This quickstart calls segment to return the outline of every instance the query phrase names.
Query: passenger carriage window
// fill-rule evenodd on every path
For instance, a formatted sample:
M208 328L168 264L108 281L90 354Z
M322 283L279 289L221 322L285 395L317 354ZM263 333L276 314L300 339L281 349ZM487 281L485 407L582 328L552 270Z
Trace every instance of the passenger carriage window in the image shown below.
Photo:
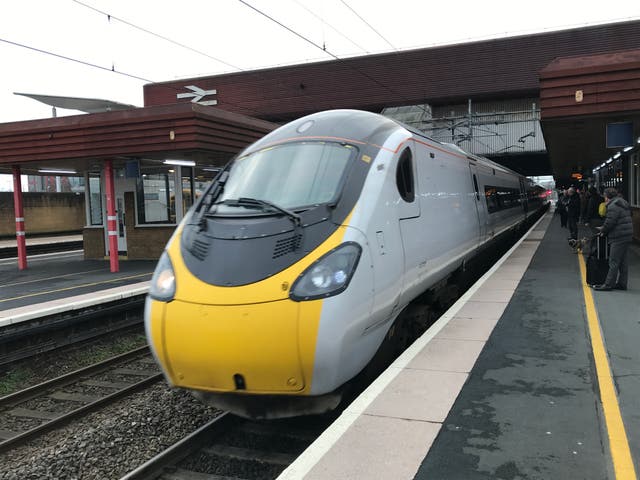
M493 213L502 210L518 207L521 205L520 191L513 188L485 185L485 197L486 197L488 213Z
M396 173L397 188L402 198L409 203L413 202L415 198L414 179L413 172L412 157L410 149L406 148L402 153L398 162Z
M477 201L480 201L480 196L478 184L476 174L473 174L473 180L476 196Z

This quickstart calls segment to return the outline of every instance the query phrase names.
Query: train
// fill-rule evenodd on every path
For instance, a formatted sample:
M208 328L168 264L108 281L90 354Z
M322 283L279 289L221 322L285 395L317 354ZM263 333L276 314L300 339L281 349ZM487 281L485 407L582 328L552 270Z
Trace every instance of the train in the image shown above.
M248 418L272 418L321 413L336 408L349 384L371 363L386 342L403 337L401 330L410 327L398 321L413 301L439 286L504 234L520 227L545 206L538 187L529 179L487 159L466 152L454 145L441 143L404 124L376 113L354 110L331 110L306 116L279 127L239 153L218 174L178 226L155 268L145 306L145 331L154 356L170 385L192 391L201 401Z

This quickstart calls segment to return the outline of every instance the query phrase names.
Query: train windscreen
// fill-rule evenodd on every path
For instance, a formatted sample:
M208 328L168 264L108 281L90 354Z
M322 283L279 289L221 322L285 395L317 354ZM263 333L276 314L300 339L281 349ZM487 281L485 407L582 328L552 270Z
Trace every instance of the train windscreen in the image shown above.
M356 153L356 147L341 143L315 141L288 143L267 148L236 159L231 167L223 192L215 201L217 214L239 214L238 210L246 207L241 203L234 203L233 200L248 198L270 202L283 208L295 210L318 204L332 203L338 197L348 165Z

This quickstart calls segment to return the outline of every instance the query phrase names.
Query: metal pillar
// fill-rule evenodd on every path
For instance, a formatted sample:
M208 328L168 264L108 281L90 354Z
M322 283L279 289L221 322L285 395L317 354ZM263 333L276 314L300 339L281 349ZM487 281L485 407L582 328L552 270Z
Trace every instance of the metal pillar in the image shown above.
M25 230L23 205L21 181L21 170L19 166L12 166L13 176L13 193L16 228L16 233L18 256L18 266L19 270L23 270L27 268Z
M115 201L114 176L112 162L112 160L105 160L106 203L107 211L107 229L109 246L110 268L110 272L119 272L118 246L117 227L116 221L117 221Z

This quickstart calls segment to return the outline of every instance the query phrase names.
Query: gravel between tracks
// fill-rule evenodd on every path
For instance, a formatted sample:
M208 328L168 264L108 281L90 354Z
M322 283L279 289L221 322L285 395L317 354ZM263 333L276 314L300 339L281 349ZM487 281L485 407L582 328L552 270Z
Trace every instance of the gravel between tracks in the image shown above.
M169 388L164 382L122 400L116 404L70 424L66 427L34 440L28 445L0 455L0 480L68 479L118 479L175 442L216 416L220 412L202 404L186 392Z

